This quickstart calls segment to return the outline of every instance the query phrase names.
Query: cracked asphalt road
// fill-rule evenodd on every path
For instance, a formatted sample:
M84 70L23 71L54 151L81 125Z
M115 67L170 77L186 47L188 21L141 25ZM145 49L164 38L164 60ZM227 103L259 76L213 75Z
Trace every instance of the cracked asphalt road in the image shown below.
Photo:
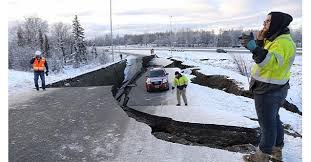
M129 118L123 110L118 105L112 96L110 86L104 86L100 87L79 87L47 89L52 92L46 93L41 91L32 93L42 93L27 101L15 103L14 100L9 100L9 161L103 161L113 159L118 151L118 147L126 129Z

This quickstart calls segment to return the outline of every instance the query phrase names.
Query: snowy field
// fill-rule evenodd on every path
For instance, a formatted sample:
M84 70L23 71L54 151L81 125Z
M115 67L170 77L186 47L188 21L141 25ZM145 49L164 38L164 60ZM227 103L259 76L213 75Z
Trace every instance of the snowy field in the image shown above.
M33 72L29 72L12 70L8 70L8 90L9 96L21 94L27 91L31 91L34 90L34 76ZM62 72L56 73L51 72L50 71L49 76L45 76L46 81L46 85L49 84L62 80L68 79L69 78L73 78L80 75L100 69L106 67L119 61L120 59L121 58L117 58L115 62L113 62L102 65L98 63L88 64L90 65L84 65L79 68L74 68L71 66L65 66ZM41 81L39 77L39 85L41 88Z
M257 119L256 112L254 106L254 100L248 98L227 93L223 91L190 83L187 89L188 106L175 107L176 101L175 91L166 92L166 99L168 104L159 106L134 106L133 108L150 114L172 118L173 120L187 122L226 125L238 126L252 128L259 127L258 122L248 118ZM184 64L200 67L200 72L209 75L225 75L239 82L241 88L248 89L249 84L246 77L238 73L231 57L226 54L222 55L217 53L210 54L213 59L211 62L199 60L203 58L207 59L208 57L200 52L196 57L195 52L186 54L173 53L171 56L170 52L164 53L163 51L157 54L161 57L172 57L179 60L184 61ZM285 134L284 159L285 162L298 162L302 161L302 139ZM301 56L298 56L292 69L293 75L291 81L291 88L287 98L291 100L288 101L295 103L300 103L298 106L301 110L301 83ZM302 135L302 116L285 110L286 109L280 108L280 116L283 123L291 127L287 130L292 133L296 132ZM238 153L231 155L227 155L231 161L240 161L242 155ZM184 73L189 79L195 76L190 75L191 71L186 69ZM244 54L244 58L252 64L250 54ZM229 161L228 159L222 159L215 155L216 158L211 161ZM191 146L190 152L195 152L196 148ZM218 149L211 149L207 152L213 152ZM171 83L173 79L171 75L170 81ZM228 60L220 60L224 58ZM170 146L174 148L178 146ZM201 151L205 149L203 146ZM227 150L223 152L229 153Z
M170 57L184 62L183 64L189 65L193 65L197 66L202 70L199 72L209 75L225 75L232 79L236 80L237 82L241 83L240 86L246 90L249 89L249 85L247 77L240 75L237 67L234 61L233 56L240 57L244 60L249 70L253 64L252 55L250 52L246 53L236 52L221 53L213 52L199 52L193 51L177 52L173 52L162 50L155 50L155 54L161 57L167 58ZM297 54L294 63L291 69L292 76L291 74L290 84L291 88L288 92L287 100L292 103L296 105L302 111L302 56ZM120 50L125 52L141 54L150 55L150 50Z
M217 124L239 126L253 128L258 127L258 123L248 118L257 118L254 106L254 101L248 98L227 93L223 91L190 83L187 90L187 94L189 101L189 106L176 107L176 97L173 90L166 93L166 99L171 102L167 105L144 107L146 113L151 113L156 115L169 117L177 121L183 121L195 123L200 123ZM115 161L144 161L147 159L154 159L154 161L197 161L224 162L241 161L242 154L223 150L197 146L189 146L163 141L156 138L152 135L150 127L144 124L131 119L128 127L126 131L127 136L123 139L119 154ZM232 53L200 52L171 52L163 50L154 52L159 56L166 58L171 57L180 60L189 65L194 65L200 68L200 72L209 75L225 75L232 79L236 80L241 88L248 89L248 84L247 77L240 75L233 61ZM9 70L9 95L15 95L25 91L33 91L33 72L24 72ZM292 71L292 77L290 81L291 88L288 95L287 99L297 105L299 109L302 109L301 98L301 88L302 68L301 56L297 56ZM285 135L284 158L284 162L302 162L302 139L293 137L289 135ZM51 73L47 78L47 84L79 75L102 68L109 65L94 65L87 65L77 69L66 67L62 73L55 74ZM281 108L280 112L281 120L286 124L290 125L292 132L302 133L302 116L289 112ZM149 55L149 50L120 50L126 52ZM240 54L250 66L252 64L251 53ZM185 70L185 74L190 78L195 77L190 75L190 70Z

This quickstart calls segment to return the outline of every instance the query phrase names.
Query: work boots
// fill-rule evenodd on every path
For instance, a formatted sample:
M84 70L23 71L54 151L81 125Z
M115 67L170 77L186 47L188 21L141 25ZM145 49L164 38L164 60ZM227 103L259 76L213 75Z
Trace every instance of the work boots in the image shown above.
M272 151L272 155L271 155L273 159L280 161L282 161L282 147L273 147Z
M270 156L269 154L264 153L258 148L257 148L255 153L253 154L248 155L244 155L243 158L244 162L269 162Z

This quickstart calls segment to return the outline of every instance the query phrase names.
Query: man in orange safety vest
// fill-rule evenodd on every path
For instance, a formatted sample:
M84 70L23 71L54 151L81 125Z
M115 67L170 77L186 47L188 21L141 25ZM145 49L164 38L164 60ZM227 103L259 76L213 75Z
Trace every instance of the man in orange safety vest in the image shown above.
M42 89L45 90L45 80L44 71L46 70L45 74L48 76L48 71L49 73L48 66L47 62L45 58L41 56L41 52L40 51L36 51L35 53L35 57L30 60L30 64L32 64L34 72L34 80L35 86L37 91L39 91L39 87L38 82L39 76L41 79L42 85Z

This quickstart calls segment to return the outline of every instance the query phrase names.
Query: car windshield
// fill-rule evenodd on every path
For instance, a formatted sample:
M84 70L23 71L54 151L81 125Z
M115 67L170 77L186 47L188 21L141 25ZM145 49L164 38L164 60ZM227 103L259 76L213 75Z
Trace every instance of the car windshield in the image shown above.
M153 70L151 71L150 72L149 78L150 77L161 77L165 76L165 74L164 70Z

